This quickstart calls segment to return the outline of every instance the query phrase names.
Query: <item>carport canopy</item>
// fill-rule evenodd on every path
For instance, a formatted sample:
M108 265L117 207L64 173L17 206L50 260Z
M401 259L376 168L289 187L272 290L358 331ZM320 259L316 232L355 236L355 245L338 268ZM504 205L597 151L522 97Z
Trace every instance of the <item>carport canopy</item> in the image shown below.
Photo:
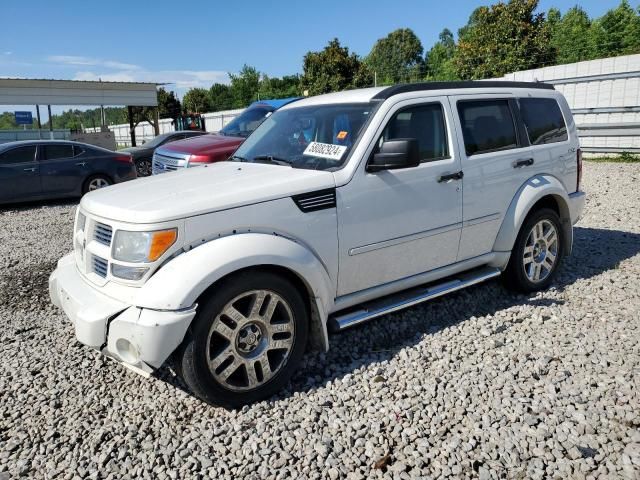
M0 105L35 105L38 117L38 124L40 129L40 118L39 105L47 105L49 110L49 118L51 118L51 105L80 105L100 106L102 110L102 120L104 124L104 106L128 106L132 145L136 146L134 126L131 107L157 107L157 83L91 81L0 78ZM157 108L156 110L156 133L157 131ZM53 122L48 122L51 131Z
M120 82L59 80L31 79L18 79L0 78L0 105L76 105L107 106L146 106L153 107L157 106L156 83Z

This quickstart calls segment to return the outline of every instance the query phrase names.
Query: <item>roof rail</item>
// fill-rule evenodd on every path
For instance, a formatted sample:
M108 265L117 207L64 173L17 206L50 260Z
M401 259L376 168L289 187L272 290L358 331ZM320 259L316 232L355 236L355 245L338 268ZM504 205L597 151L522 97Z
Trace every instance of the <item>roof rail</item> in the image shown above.
M516 88L545 89L554 90L554 85L541 82L494 81L452 81L450 82L429 82L393 85L381 91L374 96L372 100L384 100L398 94L419 91L454 89L498 88Z

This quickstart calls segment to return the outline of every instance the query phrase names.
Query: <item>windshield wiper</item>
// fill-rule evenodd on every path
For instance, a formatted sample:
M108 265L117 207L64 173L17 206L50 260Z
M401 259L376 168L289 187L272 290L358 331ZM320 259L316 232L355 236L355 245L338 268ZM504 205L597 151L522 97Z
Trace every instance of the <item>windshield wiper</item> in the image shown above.
M244 157L237 155L232 155L230 158L231 162L232 161L249 162L249 160Z
M271 155L259 155L255 157L254 156L253 161L258 162L272 163L274 164L288 166L292 166L292 162L286 159L275 157Z

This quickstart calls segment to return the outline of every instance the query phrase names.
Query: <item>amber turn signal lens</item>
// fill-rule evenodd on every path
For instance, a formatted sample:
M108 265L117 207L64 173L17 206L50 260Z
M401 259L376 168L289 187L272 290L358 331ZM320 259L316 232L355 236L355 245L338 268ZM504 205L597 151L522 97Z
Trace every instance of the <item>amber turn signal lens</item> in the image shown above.
M155 261L163 255L175 242L177 238L177 230L175 229L161 231L155 232L154 231L149 252L148 258L151 262Z

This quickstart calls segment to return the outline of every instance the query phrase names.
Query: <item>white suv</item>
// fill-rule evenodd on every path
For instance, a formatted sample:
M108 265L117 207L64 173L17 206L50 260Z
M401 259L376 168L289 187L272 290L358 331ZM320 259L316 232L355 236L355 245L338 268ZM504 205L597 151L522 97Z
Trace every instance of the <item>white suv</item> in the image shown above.
M307 348L329 349L328 330L336 331L503 274L508 286L525 292L546 288L572 246L572 227L583 210L585 195L580 191L581 159L576 127L565 99L548 84L491 81L402 85L330 94L299 100L274 113L246 141L229 161L122 184L86 195L79 206L73 239L74 252L60 260L50 279L51 298L72 320L78 340L147 375L171 357L179 373L196 394L212 403L233 407L270 396L285 385Z

